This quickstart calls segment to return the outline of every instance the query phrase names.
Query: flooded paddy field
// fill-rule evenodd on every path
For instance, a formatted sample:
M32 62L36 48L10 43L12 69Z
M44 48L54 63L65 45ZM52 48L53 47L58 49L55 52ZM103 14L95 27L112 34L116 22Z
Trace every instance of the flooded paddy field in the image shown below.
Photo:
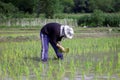
M4 30L0 30L0 80L120 80L120 33L116 32L100 32L102 31L96 32L90 32L88 31L84 32L80 32L76 31L74 38L70 40L66 39L62 40L62 45L65 47L69 47L70 51L69 53L63 53L64 55L64 60L59 60L55 59L56 56L51 46L49 46L49 61L44 63L40 61L40 57L41 43L39 39L39 29L14 29L6 30L2 29Z

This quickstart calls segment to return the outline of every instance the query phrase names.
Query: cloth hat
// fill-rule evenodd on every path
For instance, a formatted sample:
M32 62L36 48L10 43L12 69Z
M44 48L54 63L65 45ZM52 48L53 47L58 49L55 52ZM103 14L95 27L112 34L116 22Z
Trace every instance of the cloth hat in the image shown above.
M67 38L72 39L74 34L73 28L69 27L68 25L64 25L64 33Z

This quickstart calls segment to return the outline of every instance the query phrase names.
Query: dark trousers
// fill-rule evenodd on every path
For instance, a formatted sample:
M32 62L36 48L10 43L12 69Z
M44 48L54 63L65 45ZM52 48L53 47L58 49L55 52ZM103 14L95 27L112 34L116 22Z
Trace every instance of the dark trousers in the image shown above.
M41 60L43 61L47 61L48 59L48 55L49 43L51 44L58 58L63 59L63 54L58 51L58 47L56 46L57 45L50 41L50 40L48 36L42 33L40 33L41 43Z

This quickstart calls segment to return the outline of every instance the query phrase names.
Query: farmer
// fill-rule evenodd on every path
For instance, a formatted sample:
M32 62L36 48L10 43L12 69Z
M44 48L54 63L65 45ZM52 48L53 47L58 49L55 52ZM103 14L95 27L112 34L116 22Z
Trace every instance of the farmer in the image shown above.
M57 58L62 60L63 58L63 54L61 53L66 51L65 50L65 49L60 43L60 42L63 37L66 38L72 39L74 32L72 28L67 25L62 25L58 23L49 23L45 25L44 25L40 32L41 43L42 47L41 52L41 59L44 63L45 62L48 60L48 52L49 42L51 44L57 56ZM62 52L58 51L61 50Z

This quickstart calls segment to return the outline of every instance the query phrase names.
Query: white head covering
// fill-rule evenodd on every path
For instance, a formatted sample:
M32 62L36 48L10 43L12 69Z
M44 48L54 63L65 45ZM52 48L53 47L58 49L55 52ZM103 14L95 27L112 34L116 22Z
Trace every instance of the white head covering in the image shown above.
M62 25L63 30L62 35L64 32L65 37L71 39L73 38L73 34L74 34L73 28L72 28L67 25Z

